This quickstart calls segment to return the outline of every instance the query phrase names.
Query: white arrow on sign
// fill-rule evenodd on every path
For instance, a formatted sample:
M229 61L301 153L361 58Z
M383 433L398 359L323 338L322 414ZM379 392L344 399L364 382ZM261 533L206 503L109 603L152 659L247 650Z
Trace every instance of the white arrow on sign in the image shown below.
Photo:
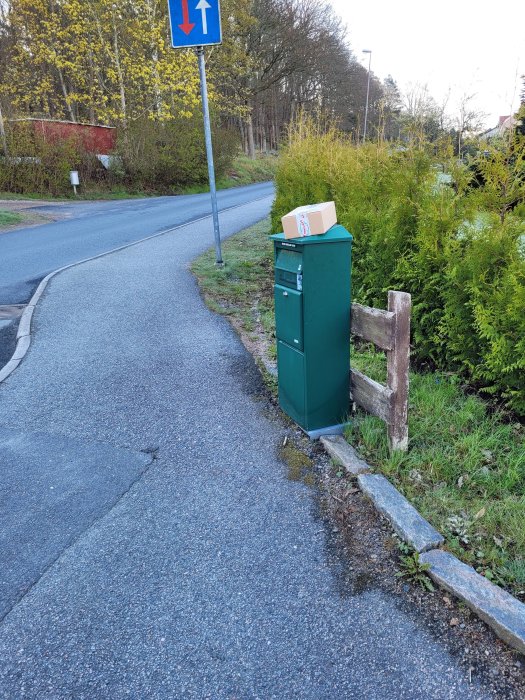
M205 0L200 0L196 7L197 10L201 10L202 16L203 35L208 33L207 18L207 9L211 9L211 5Z

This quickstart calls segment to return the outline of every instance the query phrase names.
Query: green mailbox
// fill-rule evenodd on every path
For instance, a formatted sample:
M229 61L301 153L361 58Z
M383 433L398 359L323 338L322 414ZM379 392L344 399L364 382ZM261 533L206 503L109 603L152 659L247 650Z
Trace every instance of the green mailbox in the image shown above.
M351 257L352 235L343 227L337 224L322 235L286 239L282 233L273 236L275 255L275 313L277 348L279 399L281 408L312 437L341 432L349 409L351 278Z

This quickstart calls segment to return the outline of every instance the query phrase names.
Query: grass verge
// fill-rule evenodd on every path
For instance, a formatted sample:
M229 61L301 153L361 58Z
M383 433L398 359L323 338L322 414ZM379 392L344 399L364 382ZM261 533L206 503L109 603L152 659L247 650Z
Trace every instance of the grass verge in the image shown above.
M217 180L216 186L219 190L273 180L275 175L278 159L277 155L259 155L253 160L242 154L236 158L226 174ZM80 187L76 196L71 192L70 196L53 196L31 193L21 195L8 192L0 192L0 199L11 200L25 200L30 199L50 201L78 201L130 199L166 195L166 192L128 190L121 186L116 185L112 188L99 190ZM209 188L208 182L185 187L175 188L171 194L196 194L208 192Z
M242 154L235 159L231 167L225 175L217 180L217 189L227 189L233 187L246 185L273 180L276 172L278 157L274 155L258 155L255 159L251 159ZM209 191L209 185L206 183L201 185L196 185L185 188L182 192L185 194L190 194L201 193Z
M512 589L514 593L525 599L525 427L505 412L494 412L486 402L465 390L459 378L453 374L412 372L410 379L409 429L410 447L408 452L389 455L384 424L379 420L358 410L346 437L371 464L387 475L424 516L446 536L447 548L494 582ZM385 356L369 347L353 355L353 365L378 381L384 381L386 370Z
M20 214L8 211L2 210L0 208L0 226L7 226L19 224L23 221L23 216Z
M270 389L276 392L276 385L270 369L276 358L276 351L274 339L273 274L273 247L268 237L269 229L269 219L251 227L224 241L222 247L224 266L218 267L215 263L215 250L210 250L195 260L191 269L197 278L206 303L213 311L227 316L235 327L241 334L245 343L264 371L263 376Z
M121 188L116 187L110 190L79 190L76 196L72 192L70 196L52 196L48 194L34 193L28 193L20 194L4 191L0 191L0 200L19 201L29 200L55 202L87 201L100 200L112 200L142 198L149 196L158 196L149 192L131 192Z
M346 437L376 469L388 476L416 507L446 538L447 548L487 577L525 600L525 428L508 414L493 412L483 400L465 391L459 378L452 374L412 372L411 378L409 421L410 449L408 453L388 454L385 426L381 421L358 410ZM251 342L257 358L263 362L275 360L273 296L273 248L268 236L269 222L265 221L230 238L224 244L224 268L215 267L213 250L208 252L195 261L192 267L208 305L214 310L229 317L232 322ZM384 381L386 374L385 356L367 346L352 347L352 365L379 381Z

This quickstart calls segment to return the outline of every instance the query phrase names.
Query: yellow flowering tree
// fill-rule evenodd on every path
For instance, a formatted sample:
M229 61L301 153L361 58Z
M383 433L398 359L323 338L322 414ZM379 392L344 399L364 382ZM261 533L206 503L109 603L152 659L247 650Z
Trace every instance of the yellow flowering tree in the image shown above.
M16 110L24 114L41 114L56 118L125 124L131 120L146 117L162 121L193 112L198 103L198 73L195 58L191 51L174 51L170 45L166 2L158 0L126 0L118 3L101 0L13 0L8 12L9 31L11 35L10 56L2 87Z

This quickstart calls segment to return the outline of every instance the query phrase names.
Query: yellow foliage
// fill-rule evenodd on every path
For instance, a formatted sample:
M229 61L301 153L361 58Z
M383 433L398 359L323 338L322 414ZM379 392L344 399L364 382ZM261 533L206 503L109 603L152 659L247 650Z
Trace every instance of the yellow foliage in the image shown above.
M145 116L163 121L182 114L190 114L199 106L199 82L196 58L191 50L178 51L171 49L166 0L125 0L117 5L109 0L13 0L9 14L9 20L15 40L2 90L20 112L82 121L88 119L101 123L128 122ZM210 96L212 100L219 99L211 83Z

